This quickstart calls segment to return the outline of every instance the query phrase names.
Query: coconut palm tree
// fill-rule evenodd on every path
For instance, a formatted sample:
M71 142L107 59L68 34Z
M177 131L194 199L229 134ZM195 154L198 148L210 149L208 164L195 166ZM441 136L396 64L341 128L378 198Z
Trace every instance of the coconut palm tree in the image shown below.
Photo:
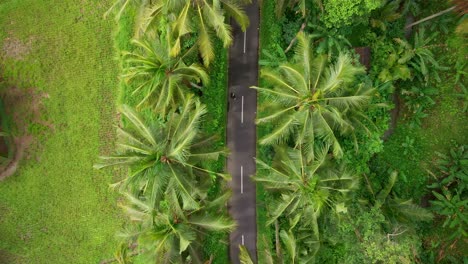
M251 0L155 0L151 1L139 0L117 0L110 10L119 8L118 18L125 8L131 3L137 4L140 8L145 10L142 14L140 19L141 23L140 30L144 32L153 25L161 26L157 22L159 18L163 18L168 25L166 29L171 37L171 56L176 56L180 53L182 38L189 33L197 34L198 39L197 44L205 65L207 66L214 58L213 36L216 35L223 43L224 47L228 47L232 41L231 28L226 19L226 15L232 17L241 27L244 32L249 24L249 19L242 9L242 5L251 2Z
M263 184L264 188L270 191L276 196L271 203L269 221L265 224L270 225L280 218L288 220L282 222L287 223L288 229L283 229L279 234L288 254L291 263L311 263L296 261L304 258L308 259L317 252L320 241L319 218L327 210L338 214L347 212L345 204L346 194L358 185L357 176L345 168L331 163L328 154L328 145L314 150L315 155L312 161L308 162L301 148L296 149L282 146L275 149L275 156L271 166L257 159L258 173L253 179L257 182ZM297 252L310 252L301 257Z
M132 228L125 233L124 237L131 241L137 243L141 257L149 263L201 263L199 254L200 250L199 242L202 238L206 231L227 232L234 230L235 226L234 221L227 217L219 214L211 210L205 210L213 204L211 203L205 203L204 210L184 210L178 206L177 195L175 191L171 189L167 194L167 201L168 206L163 206L156 210L148 198L144 197L137 197L127 194L128 205L122 206L131 219L133 224Z
M304 144L304 153L309 161L313 155L314 140L318 138L331 145L335 156L340 157L343 153L339 140L339 136L354 133L355 127L350 119L358 114L362 124L371 123L363 113L364 109L370 105L370 101L375 90L366 82L355 84L355 76L365 73L363 67L354 65L348 55L340 54L335 63L328 63L325 56L318 56L314 59L309 36L303 33L298 33L298 45L295 50L295 57L292 63L283 63L276 68L261 70L261 75L265 82L267 87L252 87L267 97L266 103L262 107L267 114L257 119L257 123L271 123L276 126L273 131L261 139L259 143L268 145L280 143L287 141L293 136L296 145Z
M101 162L93 166L98 169L110 166L125 165L130 168L130 175L117 184L123 188L129 190L135 195L142 193L148 196L156 208L168 190L174 190L182 205L183 209L196 209L200 207L197 200L204 197L206 193L202 191L204 186L210 185L212 181L212 176L216 175L228 178L225 174L212 172L203 168L198 164L205 160L217 160L219 156L225 154L225 150L213 150L209 147L214 138L204 138L199 135L199 125L202 117L206 112L205 106L191 96L189 96L179 110L171 110L168 115L168 121L164 124L158 121L148 121L139 116L133 109L125 105L121 107L121 111L128 125L124 128L118 128L117 132L118 136L118 151L114 156L101 157Z
M176 107L185 99L187 92L190 87L200 87L195 84L201 82L206 85L209 80L208 76L204 69L196 64L186 65L183 60L184 56L177 58L173 58L169 56L169 45L167 40L150 37L148 36L144 41L134 40L133 42L136 48L135 51L124 54L126 62L128 66L124 69L123 79L127 82L135 83L135 89L131 95L141 94L141 99L136 108L138 108L146 104L152 107L155 111L161 113L164 117L168 109Z
M240 245L239 248L240 249L239 258L241 264L254 264L254 263L246 247L242 245Z
M312 226L316 226L318 218L324 210L341 211L345 210L342 201L347 193L355 187L357 183L357 177L348 170L335 164L331 164L328 155L328 147L324 146L315 150L315 156L312 161L308 162L301 148L296 149L283 146L279 147L275 147L275 157L271 166L259 160L256 161L259 168L259 173L253 177L254 181L262 183L267 190L281 194L273 204L270 218L266 224L269 225L273 223L280 217L285 217L302 219Z
M166 4L160 9L164 13L174 14L178 17L171 22L171 34L174 40L174 44L171 50L171 55L176 56L180 51L180 45L182 37L189 33L196 32L198 35L198 45L200 53L206 66L214 59L214 54L213 41L211 35L216 35L223 43L224 47L228 47L232 41L231 29L230 25L226 23L226 14L233 18L241 27L244 32L249 24L249 19L241 7L243 4L252 2L248 0L178 0L172 9L164 10ZM169 0L161 0L161 2L165 2Z

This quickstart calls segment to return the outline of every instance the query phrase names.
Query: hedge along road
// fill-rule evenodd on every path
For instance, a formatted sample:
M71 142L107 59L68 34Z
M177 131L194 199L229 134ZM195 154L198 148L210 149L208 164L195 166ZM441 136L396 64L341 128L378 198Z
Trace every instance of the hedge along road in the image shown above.
M255 123L257 100L257 95L255 90L248 87L258 85L258 73L259 9L257 0L254 0L245 10L250 20L250 25L244 33L238 25L232 22L233 43L229 52L229 63L228 86L229 96L227 124L227 144L231 153L227 161L227 169L232 176L231 187L233 194L231 199L229 212L236 221L238 225L237 229L230 234L230 255L231 263L239 264L239 245L245 245L254 261L256 262L256 243L257 239L256 216L256 187L249 177L255 174L256 168L254 159L256 152L256 127Z

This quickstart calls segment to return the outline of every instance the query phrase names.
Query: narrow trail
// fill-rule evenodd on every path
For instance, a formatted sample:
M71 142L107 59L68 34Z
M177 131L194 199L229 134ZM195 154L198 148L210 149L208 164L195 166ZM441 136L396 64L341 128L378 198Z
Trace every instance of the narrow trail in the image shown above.
M229 52L229 76L228 86L229 96L227 124L227 144L231 153L227 161L227 170L232 176L231 188L233 193L229 206L229 212L236 221L239 227L230 235L230 255L231 263L239 264L239 245L244 245L248 250L254 261L256 262L256 243L257 239L256 216L256 187L249 177L255 174L256 168L254 158L256 154L256 127L255 123L257 100L256 91L248 87L258 84L258 63L259 29L259 10L258 1L254 0L245 10L250 20L250 25L244 33L237 24L232 23L233 43Z

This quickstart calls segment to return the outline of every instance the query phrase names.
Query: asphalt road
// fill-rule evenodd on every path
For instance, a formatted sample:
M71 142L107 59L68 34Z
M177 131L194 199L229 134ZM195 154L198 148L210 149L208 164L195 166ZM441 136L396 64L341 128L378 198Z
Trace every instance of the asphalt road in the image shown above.
M255 174L256 168L254 160L256 152L256 127L255 123L257 100L256 91L248 87L258 84L258 69L259 9L257 0L253 0L252 4L244 8L250 19L250 25L244 33L232 20L233 36L233 42L229 52L229 73L228 77L229 103L227 122L227 143L231 153L227 161L227 168L232 177L231 186L233 193L229 206L229 211L232 217L237 221L238 227L230 236L230 255L231 263L238 264L239 245L245 245L255 262L257 258L256 253L257 230L256 225L256 185L251 181L250 176Z

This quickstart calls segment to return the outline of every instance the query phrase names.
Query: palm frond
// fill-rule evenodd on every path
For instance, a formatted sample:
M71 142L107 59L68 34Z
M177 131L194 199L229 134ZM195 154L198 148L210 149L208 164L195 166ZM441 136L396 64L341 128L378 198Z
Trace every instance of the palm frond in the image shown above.
M286 249L289 256L290 261L294 264L296 261L296 253L297 255L296 249L297 247L296 240L293 233L291 232L286 232L285 230L281 230L280 233L281 240L285 246Z
M222 0L223 7L230 16L232 16L241 27L242 31L246 31L246 30L250 23L249 19L245 12L242 10L241 5L237 4L235 1L227 0Z
M194 225L210 231L219 231L228 232L233 231L236 227L236 226L235 222L231 219L221 216L215 217L207 215L202 215L204 216L195 216L191 218L190 218L189 222Z
M241 245L239 245L240 254L239 255L239 259L241 264L254 264L254 263L248 251L245 246Z

